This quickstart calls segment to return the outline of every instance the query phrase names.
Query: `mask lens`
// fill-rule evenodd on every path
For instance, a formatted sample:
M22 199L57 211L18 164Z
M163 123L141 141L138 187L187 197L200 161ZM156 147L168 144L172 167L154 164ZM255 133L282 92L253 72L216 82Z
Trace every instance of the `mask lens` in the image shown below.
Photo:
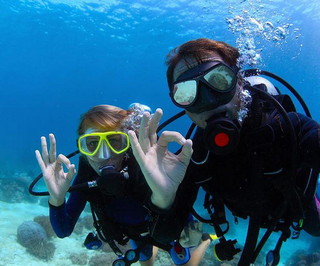
M79 144L79 148L80 152L86 155L90 156L94 156L100 148L102 146L115 153L118 154L125 152L129 147L129 138L127 134L122 132L121 132L111 131L113 132L96 133L92 133L84 135L80 137L78 142ZM105 147L106 144L109 148Z
M126 150L129 146L129 140L126 134L115 133L106 136L108 143L111 149L115 152L120 153Z
M180 105L185 106L189 105L195 100L197 91L197 82L194 80L190 80L182 82L181 82L174 85L173 93L173 97L176 103L177 103Z
M91 155L95 153L99 147L100 140L100 136L82 136L79 141L80 147L79 147L81 152L88 153L86 154Z
M218 91L222 91L222 92L230 90L233 88L236 80L236 77L232 70L230 69L226 66L222 65L218 65L218 66L214 68L205 75L204 74L204 79L212 86Z

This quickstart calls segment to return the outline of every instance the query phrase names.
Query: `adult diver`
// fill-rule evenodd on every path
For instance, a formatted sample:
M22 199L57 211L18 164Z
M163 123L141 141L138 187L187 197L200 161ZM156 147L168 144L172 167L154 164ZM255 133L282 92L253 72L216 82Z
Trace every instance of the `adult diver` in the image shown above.
M291 236L297 238L301 229L314 236L320 236L319 198L315 194L320 166L320 128L318 123L309 117L297 112L289 96L285 95L270 95L265 84L250 84L244 77L237 63L240 55L237 49L224 42L201 38L187 42L172 50L167 57L167 76L170 98L175 105L183 109L197 127L192 139L185 138L178 132L164 131L157 142L154 136L157 126L149 114L144 114L138 139L133 131L129 131L133 152L152 191L151 202L158 211L183 213L185 219L191 211L200 186L207 192L204 206L208 211L211 217L206 221L213 226L220 242L215 246L215 252L219 260L230 260L241 250L235 246L235 240L227 240L224 236L230 226L225 215L225 206L231 211L235 218L249 218L247 238L238 265L245 266L253 263L272 232L282 232L274 249L267 254L266 265L277 265L280 259L279 252L283 242ZM181 152L177 155L168 151L168 144L171 140L183 146ZM260 228L267 228L266 233L258 243ZM178 236L182 228L176 228ZM190 160L189 166L185 165L186 160ZM156 111L161 116L162 110Z

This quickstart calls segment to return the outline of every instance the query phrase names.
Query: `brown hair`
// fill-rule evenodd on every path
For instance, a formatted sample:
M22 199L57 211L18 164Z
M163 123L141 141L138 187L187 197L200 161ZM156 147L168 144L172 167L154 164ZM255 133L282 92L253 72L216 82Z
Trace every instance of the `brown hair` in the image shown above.
M123 121L130 113L130 112L114 106L108 105L99 105L93 107L87 112L81 116L80 121L77 132L79 136L85 133L86 129L93 127L102 130L109 131L117 129L122 129L122 125Z
M173 81L173 71L178 62L182 59L186 57L191 56L195 57L201 63L201 58L208 57L212 56L212 52L218 53L226 63L230 66L236 66L237 60L240 55L238 49L235 48L224 42L212 40L205 38L201 38L195 40L189 41L175 48L170 52L168 53L166 63L168 65L167 76L169 88L171 88Z

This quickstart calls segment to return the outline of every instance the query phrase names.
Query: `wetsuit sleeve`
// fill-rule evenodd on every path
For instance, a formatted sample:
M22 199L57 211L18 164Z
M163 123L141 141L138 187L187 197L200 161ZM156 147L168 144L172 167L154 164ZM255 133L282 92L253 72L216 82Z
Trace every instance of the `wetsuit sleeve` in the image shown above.
M148 203L155 215L156 213L151 232L153 238L161 243L169 243L180 238L180 235L189 217L192 210L193 205L196 199L199 187L192 182L188 173L180 185L177 192L175 200L172 206L169 210L163 211L159 209L152 207L152 203Z
M291 120L296 131L298 142L298 152L300 157L300 161L307 166L313 168L318 171L320 170L320 128L318 123L314 120L308 117L301 114L292 112L288 114L290 119Z
M79 191L72 191L67 201L62 205L57 207L53 206L49 203L50 215L50 221L54 231L58 237L62 238L70 236L78 219L86 204L86 198L83 192ZM74 179L73 186L79 182L79 176L76 176L75 181Z

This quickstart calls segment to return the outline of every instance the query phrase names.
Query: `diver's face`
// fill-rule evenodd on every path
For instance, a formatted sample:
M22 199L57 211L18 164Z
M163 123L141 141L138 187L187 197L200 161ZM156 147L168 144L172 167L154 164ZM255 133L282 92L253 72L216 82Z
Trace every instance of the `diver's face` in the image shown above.
M99 148L98 152L96 152L93 156L89 156L85 155L90 165L95 171L96 173L100 175L100 169L105 166L109 165L113 165L114 166L116 171L120 171L122 167L122 162L125 155L125 152L120 154L117 154L112 151L105 142L105 140L102 140L101 146ZM98 129L91 128L86 130L85 134L96 132L106 132ZM113 131L117 131L119 130L115 130Z
M204 129L207 124L207 120L214 115L221 113L225 113L227 117L234 117L237 109L237 93L235 93L231 101L226 104L218 106L217 108L199 113L192 113L187 110L186 111L187 114L196 125ZM192 56L183 59L178 62L174 69L173 74L173 82L175 82L178 78L180 76L187 71L199 65L198 61ZM206 58L201 58L203 63L207 61L215 61L217 64L222 63L226 64L220 55L214 52L213 51L211 56Z
M124 157L124 154L114 154L108 159L104 159L98 158L94 156L86 156L90 165L95 171L96 173L100 175L100 173L99 169L100 169L105 166L110 165L114 165L116 171L120 171L121 169L122 162Z

